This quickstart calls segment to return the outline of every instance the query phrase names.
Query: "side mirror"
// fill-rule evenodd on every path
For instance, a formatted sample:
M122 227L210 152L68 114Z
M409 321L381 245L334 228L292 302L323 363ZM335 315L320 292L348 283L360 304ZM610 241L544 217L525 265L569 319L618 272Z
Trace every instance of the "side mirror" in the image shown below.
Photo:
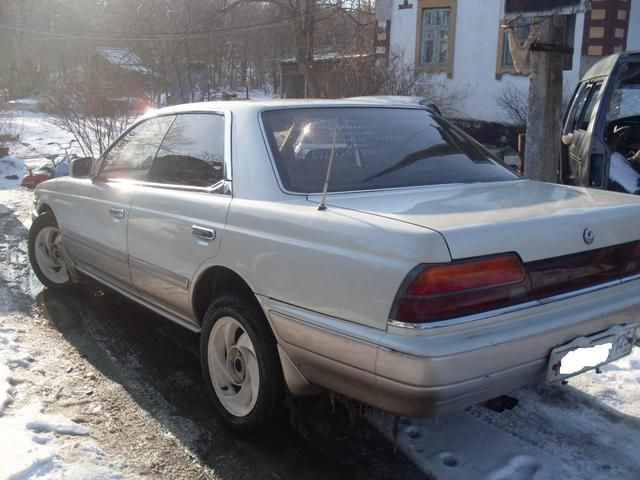
M74 178L85 178L90 176L92 171L92 167L93 159L90 157L84 157L72 159L70 164L69 171L69 175Z

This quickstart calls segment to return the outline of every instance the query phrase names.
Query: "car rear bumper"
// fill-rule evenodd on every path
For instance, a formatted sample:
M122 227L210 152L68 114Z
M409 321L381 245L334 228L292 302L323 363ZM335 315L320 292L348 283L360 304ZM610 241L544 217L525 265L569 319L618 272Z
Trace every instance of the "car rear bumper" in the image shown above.
M320 386L390 412L405 416L430 416L458 409L505 394L522 386L544 382L550 350L581 336L588 336L616 325L640 325L640 279L566 299L464 324L419 331L391 327L385 331L357 325L266 299L261 299L277 338L287 383L293 394L306 394L314 384Z

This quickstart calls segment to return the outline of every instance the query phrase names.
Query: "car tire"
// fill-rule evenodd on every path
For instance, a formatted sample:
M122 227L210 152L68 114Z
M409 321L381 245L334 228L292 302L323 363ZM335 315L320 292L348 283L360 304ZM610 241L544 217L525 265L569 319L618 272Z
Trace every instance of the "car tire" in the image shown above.
M65 260L62 242L62 236L55 217L52 213L47 212L39 215L34 221L29 231L28 242L28 254L33 271L42 284L51 289L66 289L73 285L70 269Z
M280 415L284 407L284 382L275 339L261 309L255 302L234 294L219 296L205 312L200 342L201 366L207 391L220 416L228 426L237 431L246 433L259 431L274 422Z

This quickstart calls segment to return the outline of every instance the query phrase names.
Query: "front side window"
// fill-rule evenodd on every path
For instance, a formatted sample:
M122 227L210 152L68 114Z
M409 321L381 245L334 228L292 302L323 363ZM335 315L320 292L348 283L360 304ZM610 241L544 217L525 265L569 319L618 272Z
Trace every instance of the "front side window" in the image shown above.
M598 102L600 97L599 92L600 94L601 83L590 85L589 96L583 109L576 123L576 129L587 131L589 126L593 112Z
M150 119L142 122L131 130L112 147L103 157L101 170L99 176L102 180L113 179L127 179L145 181L153 160L162 140L173 120L174 116L165 116Z
M422 9L421 26L420 54L419 63L421 66L446 68L448 66L450 53L449 48L451 20L451 7L445 7L443 8L426 8Z
M574 131L577 127L576 123L586 101L591 87L584 83L581 83L578 87L571 102L570 110L564 122L564 133L569 133Z
M202 187L209 187L223 179L224 167L224 139L225 125L224 116L213 114L183 114L176 116L175 122L171 126L160 147L149 173L149 182Z
M427 110L395 108L307 108L263 111L262 118L274 159L284 187L289 191L303 193L321 193L331 158L333 162L328 191L334 192L404 187L441 184L483 182L512 180L518 177L491 157L483 147L441 117L431 115Z

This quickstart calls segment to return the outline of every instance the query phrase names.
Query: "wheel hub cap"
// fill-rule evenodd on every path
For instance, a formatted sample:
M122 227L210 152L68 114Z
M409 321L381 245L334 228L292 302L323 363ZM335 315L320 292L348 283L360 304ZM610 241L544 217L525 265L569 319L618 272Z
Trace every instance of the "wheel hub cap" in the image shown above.
M246 375L245 362L242 353L240 349L234 346L229 349L227 357L227 369L230 376L232 380L235 385L240 385L244 382Z
M211 381L216 395L223 407L231 414L240 417L248 415L253 409L257 401L260 384L260 373L255 348L247 332L240 322L233 317L225 316L217 320L213 326L209 336L208 343L207 359Z
M69 275L65 259L63 255L62 243L62 239L58 229L52 226L48 226L41 229L36 238L35 247L35 254L36 260L41 271L49 280L55 283L64 283L69 280Z

